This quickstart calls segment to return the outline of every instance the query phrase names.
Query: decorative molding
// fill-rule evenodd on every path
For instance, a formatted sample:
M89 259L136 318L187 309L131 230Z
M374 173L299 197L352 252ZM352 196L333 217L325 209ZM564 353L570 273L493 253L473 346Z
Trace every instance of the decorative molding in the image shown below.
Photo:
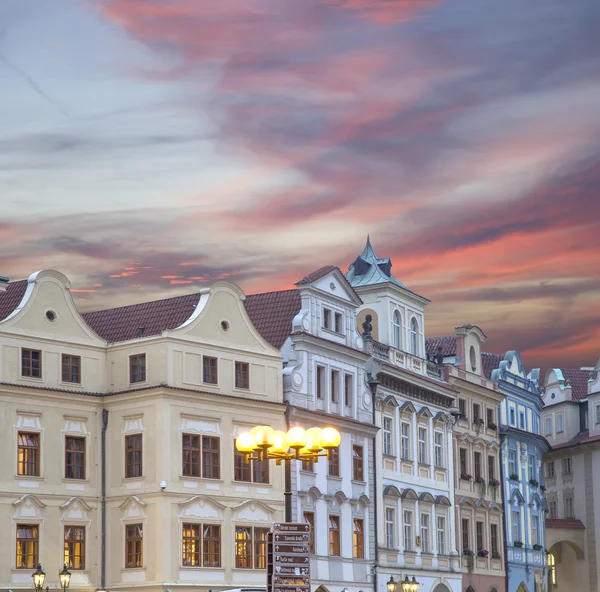
M273 522L273 514L275 513L275 509L260 501L248 500L231 507L233 513L233 519L236 521L263 522Z
M45 520L42 512L46 506L44 503L35 496L30 494L26 494L11 504L16 508L12 517L13 520L33 519L40 521Z
M383 372L379 373L379 379L381 386L404 396L408 396L440 407L449 408L453 406L454 397L438 393L421 386L416 385L399 378Z
M132 432L136 432L145 431L143 423L143 414L138 414L130 416L126 417L123 417L124 423L123 434Z
M224 510L226 510L226 506L209 497L199 495L188 499L178 504L181 508L179 515L180 518L190 518L207 519L219 521L224 521Z
M143 520L147 518L144 508L147 504L137 496L130 496L118 507L123 511L121 519L121 522L133 520Z
M185 432L207 433L211 434L222 435L220 429L219 420L215 419L205 419L200 417L187 414L181 414L181 418L180 431Z
M33 412L23 411L17 410L17 423L15 428L24 430L31 429L42 432L43 430L41 423L42 414Z
M82 498L76 497L72 497L64 503L59 506L63 511L60 518L61 522L75 521L87 523L91 521L87 512L93 509Z
M87 418L76 417L64 415L65 423L63 430L63 433L89 435L87 428L86 422L88 421Z

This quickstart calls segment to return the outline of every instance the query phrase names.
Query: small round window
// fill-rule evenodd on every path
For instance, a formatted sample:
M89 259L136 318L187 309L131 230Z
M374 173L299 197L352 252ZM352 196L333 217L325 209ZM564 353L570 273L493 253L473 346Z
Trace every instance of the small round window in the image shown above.
M223 320L220 324L221 328L224 332L228 332L230 329L230 325L228 321Z
M476 352L474 346L471 346L470 351L470 357L471 371L475 371L477 366L476 361Z
M56 321L57 317L56 313L54 311L50 310L47 310L45 314L47 320L51 322L52 322Z

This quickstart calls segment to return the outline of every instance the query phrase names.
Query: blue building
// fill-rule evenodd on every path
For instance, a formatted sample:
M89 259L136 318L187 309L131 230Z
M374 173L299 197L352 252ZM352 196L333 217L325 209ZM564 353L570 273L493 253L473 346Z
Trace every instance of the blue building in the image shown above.
M551 449L549 444L540 434L540 414L543 404L537 385L528 378L518 351L509 351L503 357L495 354L484 354L487 367L492 370L491 377L498 385L499 391L506 396L500 407L499 423L501 440L501 462L505 504L506 552L508 567L508 592L546 592L545 517L545 503L542 464L542 456Z

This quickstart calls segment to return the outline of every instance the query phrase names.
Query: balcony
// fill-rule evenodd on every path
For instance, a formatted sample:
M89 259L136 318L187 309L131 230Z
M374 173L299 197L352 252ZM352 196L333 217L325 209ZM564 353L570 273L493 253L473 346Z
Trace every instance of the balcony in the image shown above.
M438 381L443 381L443 367L433 362L411 354L374 340L372 342L372 355L376 358L394 365Z

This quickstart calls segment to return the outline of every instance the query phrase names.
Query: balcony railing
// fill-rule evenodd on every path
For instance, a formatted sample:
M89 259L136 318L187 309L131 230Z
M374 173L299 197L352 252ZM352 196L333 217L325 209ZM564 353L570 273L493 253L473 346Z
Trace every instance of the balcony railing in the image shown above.
M392 346L384 344L378 341L372 340L372 353L375 358L388 362L396 366L407 369L413 372L441 381L443 380L443 367L435 363L398 349Z

